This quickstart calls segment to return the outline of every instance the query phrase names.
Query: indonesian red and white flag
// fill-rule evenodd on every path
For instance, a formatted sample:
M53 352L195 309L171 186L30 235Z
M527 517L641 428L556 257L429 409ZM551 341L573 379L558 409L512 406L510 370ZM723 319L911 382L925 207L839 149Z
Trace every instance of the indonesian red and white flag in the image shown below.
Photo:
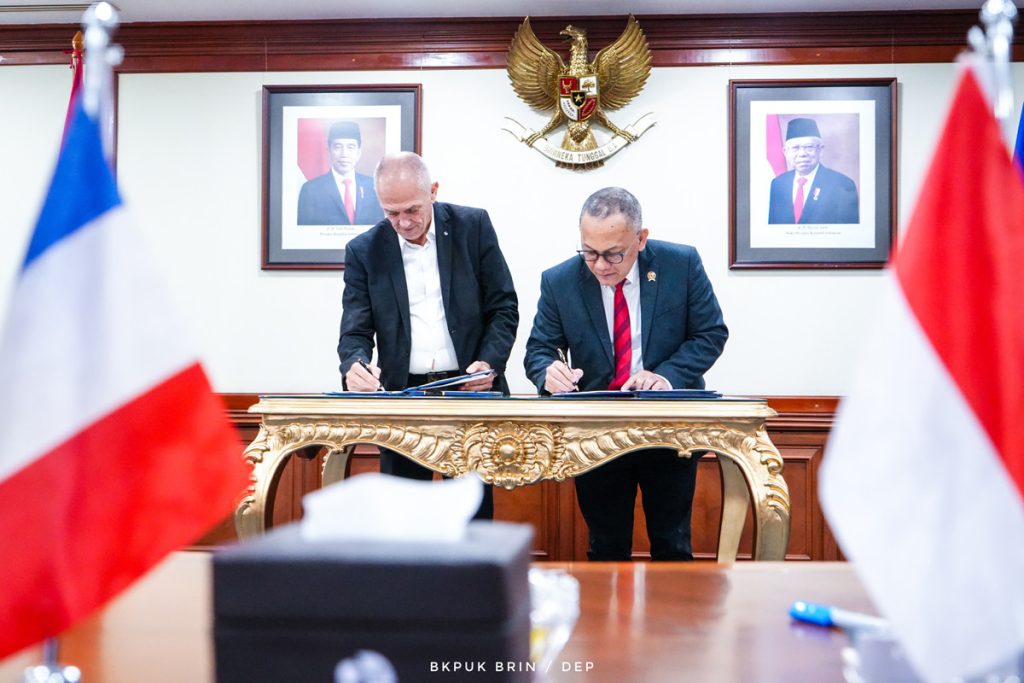
M887 296L879 304L877 327L859 375L840 408L821 472L820 498L830 525L880 611L890 620L912 664L926 681L937 682L980 673L1011 659L1024 648L1024 188L1003 142L1000 129L971 69L965 69L903 242L889 272Z
M78 102L43 209L15 284L9 317L0 334L0 533L5 550L0 572L0 657L58 633L90 613L142 575L169 552L191 542L230 513L249 480L236 436L193 351L169 313L170 306L143 248L138 231L124 209L101 145L99 129Z

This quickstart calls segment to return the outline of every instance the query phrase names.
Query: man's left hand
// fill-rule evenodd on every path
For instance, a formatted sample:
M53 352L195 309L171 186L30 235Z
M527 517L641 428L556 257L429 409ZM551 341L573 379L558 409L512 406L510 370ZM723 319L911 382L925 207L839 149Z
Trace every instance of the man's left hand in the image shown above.
M632 376L621 386L622 390L667 390L672 388L667 380L659 375L647 370L642 370Z
M463 384L457 387L452 387L453 390L474 391L488 391L492 389L496 374L494 374ZM492 369L487 362L478 360L471 364L466 369L466 374L471 374Z

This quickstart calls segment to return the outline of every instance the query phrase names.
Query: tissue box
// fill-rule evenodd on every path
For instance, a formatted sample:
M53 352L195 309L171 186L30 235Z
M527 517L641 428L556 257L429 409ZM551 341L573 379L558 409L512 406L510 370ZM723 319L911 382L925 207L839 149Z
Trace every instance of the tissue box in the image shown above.
M386 657L396 669L399 681L529 681L530 605L528 579L532 526L475 521L468 526L465 540L455 543L305 542L296 524L280 527L255 540L216 553L213 563L214 633L218 683L301 681L333 681L336 664L362 650L372 650Z

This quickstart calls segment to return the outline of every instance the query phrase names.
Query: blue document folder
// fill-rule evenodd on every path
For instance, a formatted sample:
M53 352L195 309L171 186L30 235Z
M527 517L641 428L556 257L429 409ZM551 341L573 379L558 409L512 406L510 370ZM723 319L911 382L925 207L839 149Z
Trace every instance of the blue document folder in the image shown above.
M689 389L673 389L671 390L603 390L564 392L552 394L553 398L576 400L598 399L611 400L617 399L674 400L707 400L721 398L721 394L717 391Z

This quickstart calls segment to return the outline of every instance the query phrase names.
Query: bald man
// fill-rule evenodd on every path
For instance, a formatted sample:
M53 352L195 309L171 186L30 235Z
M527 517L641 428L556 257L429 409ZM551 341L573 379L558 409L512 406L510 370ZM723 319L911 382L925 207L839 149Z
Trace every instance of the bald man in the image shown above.
M338 351L344 388L352 391L397 390L457 375L493 369L496 374L459 387L466 390L495 390L509 393L503 374L518 327L518 302L512 279L487 212L481 209L436 202L438 187L420 156L409 152L385 155L375 171L374 182L385 219L347 244L343 310ZM433 472L396 453L382 450L380 471L409 478L430 479ZM478 518L493 518L492 488L488 485ZM370 363L376 341L378 364Z

